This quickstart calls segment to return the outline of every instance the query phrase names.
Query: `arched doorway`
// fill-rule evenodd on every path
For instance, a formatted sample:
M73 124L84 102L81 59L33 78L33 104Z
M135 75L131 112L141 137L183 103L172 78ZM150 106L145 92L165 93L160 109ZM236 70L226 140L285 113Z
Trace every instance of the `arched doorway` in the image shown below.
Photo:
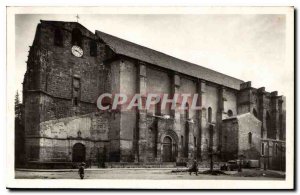
M171 162L173 161L172 154L172 139L168 136L166 136L163 140L163 153L162 158L163 162Z
M73 147L72 157L72 161L75 162L83 162L87 159L85 159L86 153L86 149L84 145L80 143L76 143Z

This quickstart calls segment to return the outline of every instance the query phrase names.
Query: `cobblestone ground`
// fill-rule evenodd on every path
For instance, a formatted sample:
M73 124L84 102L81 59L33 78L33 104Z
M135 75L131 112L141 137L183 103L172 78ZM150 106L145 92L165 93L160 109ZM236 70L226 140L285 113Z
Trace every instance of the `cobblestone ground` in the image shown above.
M170 169L86 169L85 174L85 179L163 179L173 179L178 180L178 179L201 180L284 180L284 173L279 173L266 171L254 170L244 170L243 173L238 173L235 171L230 172L226 172L226 175L216 175L198 174L198 177L194 174L190 175L186 172L174 172ZM15 173L16 178L23 179L79 179L79 174L78 176L77 170L38 170L16 170Z

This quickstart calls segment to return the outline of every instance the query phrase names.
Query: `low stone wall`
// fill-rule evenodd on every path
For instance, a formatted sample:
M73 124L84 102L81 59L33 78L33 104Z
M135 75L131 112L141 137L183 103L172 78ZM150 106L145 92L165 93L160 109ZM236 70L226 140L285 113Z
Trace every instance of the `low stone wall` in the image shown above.
M78 168L78 163L68 162L28 162L25 167L31 169L73 169Z
M105 162L105 167L108 168L172 168L176 167L176 163L175 162L165 163L137 163L115 162L107 162L106 164Z

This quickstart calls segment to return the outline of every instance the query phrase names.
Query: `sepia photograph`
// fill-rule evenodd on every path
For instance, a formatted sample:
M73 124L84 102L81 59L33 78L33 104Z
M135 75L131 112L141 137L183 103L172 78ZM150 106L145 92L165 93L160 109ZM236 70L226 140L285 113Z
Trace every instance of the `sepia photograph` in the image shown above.
M294 7L177 7L7 7L7 157L7 188L18 188L149 189L294 189L294 78Z

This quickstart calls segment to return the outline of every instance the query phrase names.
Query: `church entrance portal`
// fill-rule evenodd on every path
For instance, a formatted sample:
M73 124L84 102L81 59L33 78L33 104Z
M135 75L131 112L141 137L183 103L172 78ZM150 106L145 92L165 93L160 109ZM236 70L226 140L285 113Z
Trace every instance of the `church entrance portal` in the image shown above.
M84 162L85 160L85 156L86 150L84 145L80 143L76 143L73 147L72 160L74 162Z
M163 154L162 156L163 162L171 162L173 161L172 152L172 139L170 137L166 136L163 141Z

